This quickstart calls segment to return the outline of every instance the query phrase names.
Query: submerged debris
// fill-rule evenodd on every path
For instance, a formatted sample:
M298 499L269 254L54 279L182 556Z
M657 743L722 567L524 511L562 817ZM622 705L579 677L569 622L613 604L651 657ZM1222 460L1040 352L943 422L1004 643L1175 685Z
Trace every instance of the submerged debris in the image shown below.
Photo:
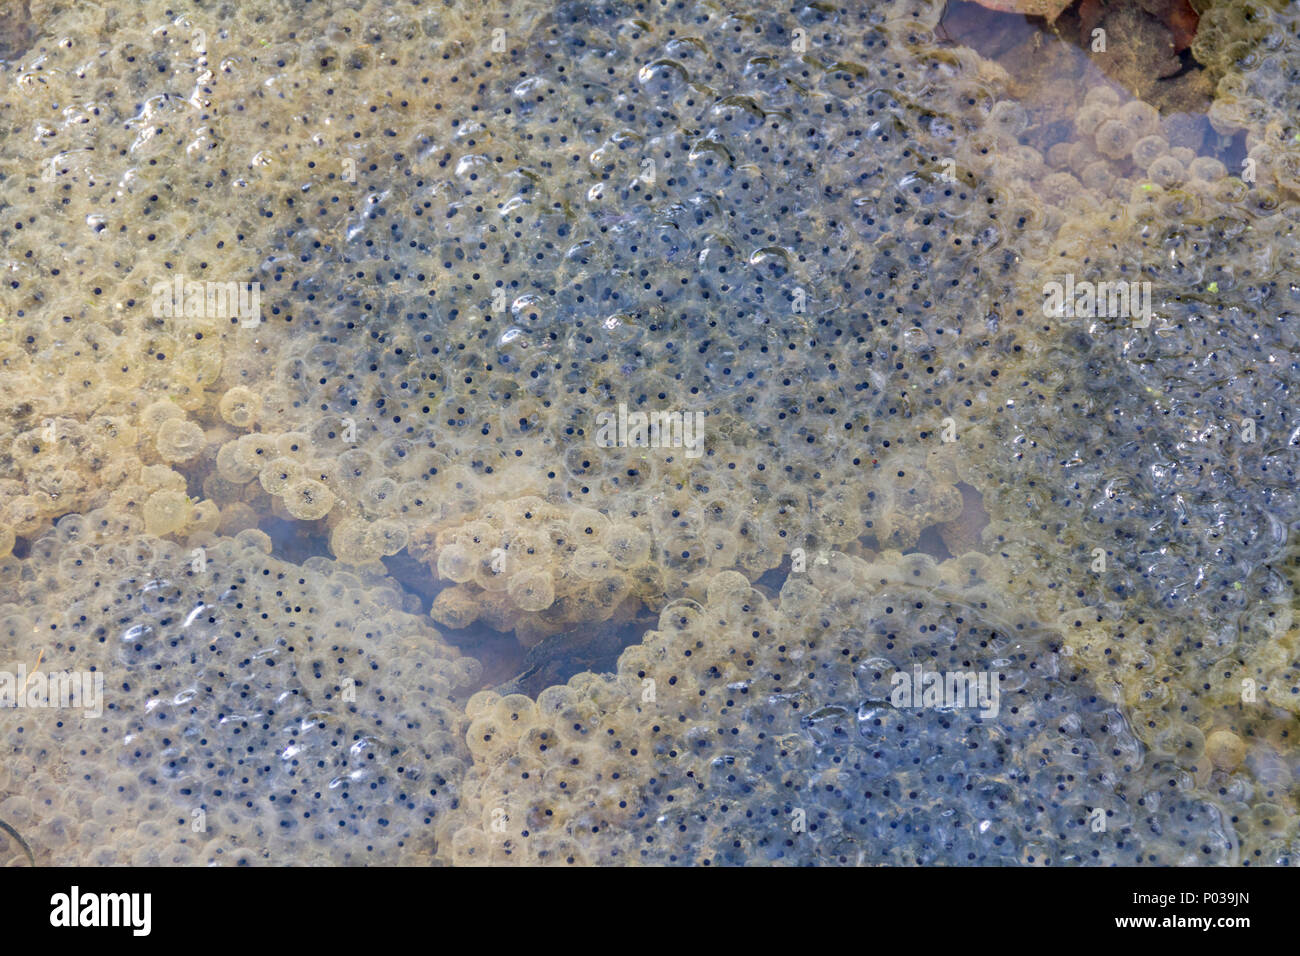
M27 842L14 828L4 821L0 819L0 830L7 834L15 840L28 858L30 865L36 866L35 856L30 846Z

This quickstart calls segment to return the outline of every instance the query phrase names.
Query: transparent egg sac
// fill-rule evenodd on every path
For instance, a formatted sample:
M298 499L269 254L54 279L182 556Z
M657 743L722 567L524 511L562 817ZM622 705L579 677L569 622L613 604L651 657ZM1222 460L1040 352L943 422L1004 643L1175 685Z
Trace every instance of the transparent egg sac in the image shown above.
M279 2L47 4L31 0L0 16L0 166L0 865L508 865L1285 866L1300 855L1300 482L1300 83L1300 7L1207 0L1177 19L1144 4L1072 4L1050 19L955 0L659 5L504 0Z

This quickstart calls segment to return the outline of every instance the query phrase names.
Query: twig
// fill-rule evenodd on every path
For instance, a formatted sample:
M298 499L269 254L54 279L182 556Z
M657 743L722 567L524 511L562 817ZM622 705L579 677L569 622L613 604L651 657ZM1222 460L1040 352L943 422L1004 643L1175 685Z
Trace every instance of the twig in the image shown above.
M26 689L32 675L38 670L43 659L43 647L38 654L38 659L32 671L25 676L24 685L19 694L20 698L25 696Z
M36 866L34 854L30 846L16 830L2 820L0 820L0 829L14 838L25 852L32 866Z

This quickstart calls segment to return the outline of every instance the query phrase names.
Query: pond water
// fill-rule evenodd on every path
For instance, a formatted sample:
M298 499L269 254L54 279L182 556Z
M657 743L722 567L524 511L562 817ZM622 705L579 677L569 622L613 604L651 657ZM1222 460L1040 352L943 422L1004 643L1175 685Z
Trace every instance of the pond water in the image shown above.
M1298 278L1300 42L1294 7L1259 3L1075 4L1050 20L963 2L767 3L303 2L53 4L23 0L0 18L0 238L0 863L36 864L614 864L1287 865L1296 854L1300 631L1295 628Z

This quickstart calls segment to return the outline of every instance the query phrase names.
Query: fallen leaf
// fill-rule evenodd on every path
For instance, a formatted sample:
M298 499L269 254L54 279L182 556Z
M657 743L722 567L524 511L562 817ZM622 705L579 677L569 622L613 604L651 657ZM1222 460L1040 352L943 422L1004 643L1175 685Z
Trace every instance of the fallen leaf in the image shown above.
M1172 33L1176 52L1180 52L1188 48L1195 36L1199 22L1199 16L1186 0L1169 0L1160 16Z

